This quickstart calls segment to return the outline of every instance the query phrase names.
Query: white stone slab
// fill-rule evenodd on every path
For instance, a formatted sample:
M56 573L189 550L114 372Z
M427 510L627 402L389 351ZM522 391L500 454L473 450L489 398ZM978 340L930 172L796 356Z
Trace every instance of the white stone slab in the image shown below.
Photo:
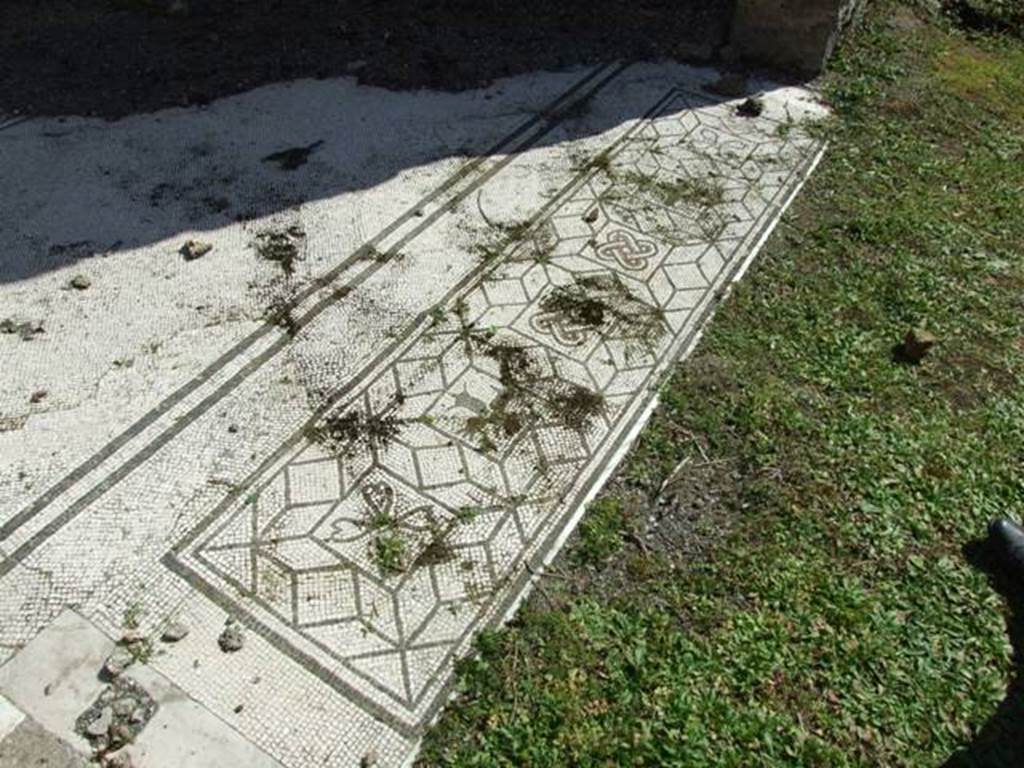
M111 639L75 611L68 610L63 613L0 669L0 691L15 701L49 732L85 755L90 754L89 743L73 730L78 716L90 707L106 686L97 674L115 645ZM139 768L219 768L242 764L254 768L279 768L280 764L192 699L153 668L136 664L126 673L143 687L158 704L157 712L128 750ZM0 738L19 724L24 717L23 713L4 697L0 697Z
M24 713L5 697L0 694L0 741L7 737L24 719Z
M134 743L126 748L133 760L133 764L142 768L223 768L227 766L244 766L248 768L280 768L280 763L242 737L227 723L194 702L162 675L147 667L136 667L129 672L130 676L141 684L158 704L158 710Z
M76 718L89 707L105 687L98 674L114 646L113 642L74 610L65 610L14 656L0 668L0 693L7 697L54 735L84 754L89 752L88 743L73 730Z

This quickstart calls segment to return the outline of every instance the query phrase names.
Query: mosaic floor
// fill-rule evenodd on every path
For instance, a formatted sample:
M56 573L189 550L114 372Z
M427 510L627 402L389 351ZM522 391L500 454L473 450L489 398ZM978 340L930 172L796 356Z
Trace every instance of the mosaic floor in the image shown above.
M768 89L757 117L702 89L716 73L666 65L608 66L582 72L520 79L468 97L343 92L323 116L324 92L300 93L299 86L265 89L201 111L170 110L157 128L139 117L117 123L31 121L0 131L0 145L23 160L14 173L19 207L0 243L13 254L0 283L5 390L0 401L0 641L8 659L70 605L114 638L130 613L149 634L179 620L193 631L149 663L284 766L354 765L369 752L384 766L408 763L420 735L450 696L453 664L480 631L506 619L562 543L649 415L659 378L690 349L727 286L741 275L819 158L822 148L804 129L823 110L798 89ZM235 222L204 210L184 226L151 218L150 208L190 207L217 193L187 177L159 182L184 193L165 203L147 163L173 175L179 151L231 178L240 158L312 124L290 143L310 148L309 166L288 171L260 166L260 182L247 180L255 212ZM52 201L61 175L34 192L31 170L45 152L72 170L98 154L108 174L87 175L86 188ZM229 616L246 627L244 650L224 655L216 642ZM345 97L384 100L363 128L342 107ZM309 118L252 126L238 138L237 115L277 113ZM392 174L361 176L388 149L410 155ZM177 254L186 236L211 242L213 251L192 261ZM77 224L60 224L59 205L92 205L94 213ZM36 271L32 249L51 254L53 265ZM266 255L265 242L284 243L287 260ZM91 278L87 290L66 285L83 271ZM131 232L113 245L120 215ZM66 262L60 247L84 252Z

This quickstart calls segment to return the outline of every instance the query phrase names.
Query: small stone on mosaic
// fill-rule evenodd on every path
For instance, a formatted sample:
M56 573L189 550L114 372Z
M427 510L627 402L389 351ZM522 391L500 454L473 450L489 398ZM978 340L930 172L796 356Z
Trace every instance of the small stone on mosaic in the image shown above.
M122 645L129 646L140 642L145 639L141 633L134 629L127 629L122 635L120 642Z
M220 649L227 653L237 652L242 649L244 642L244 634L242 628L231 620L219 637L218 642Z
M189 633L189 627L178 621L167 626L161 636L161 640L166 643L175 643L185 638Z
M136 660L131 652L123 648L119 648L114 651L106 660L103 668L105 673L113 679L119 676Z
M77 290L87 290L91 285L91 279L87 276L83 274L78 274L70 279L69 286Z
M210 243L194 240L187 240L179 251L186 261L191 261L199 258L211 251L213 247Z

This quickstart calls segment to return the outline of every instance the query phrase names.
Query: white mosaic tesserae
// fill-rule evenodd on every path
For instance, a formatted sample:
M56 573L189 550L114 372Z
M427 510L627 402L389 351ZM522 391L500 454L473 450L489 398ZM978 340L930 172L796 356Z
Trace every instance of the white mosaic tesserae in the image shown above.
M765 87L759 116L702 90L716 72L658 63L514 78L468 94L388 93L342 80L274 86L212 104L107 123L79 119L28 121L0 131L5 160L0 311L4 387L0 400L0 645L9 660L69 607L114 639L129 613L154 638L173 623L186 630L147 661L153 670L283 766L355 765L371 751L381 766L406 764L452 691L453 666L480 631L504 621L557 550L650 413L659 380L690 349L730 283L741 275L818 160L822 148L805 127L824 113L806 90ZM231 617L245 638L228 654L217 643ZM288 147L300 148L297 167L265 159Z

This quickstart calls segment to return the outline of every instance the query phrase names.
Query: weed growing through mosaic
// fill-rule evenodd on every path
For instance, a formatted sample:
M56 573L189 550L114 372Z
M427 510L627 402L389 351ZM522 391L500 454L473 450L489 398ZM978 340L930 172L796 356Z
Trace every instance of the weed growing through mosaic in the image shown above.
M134 601L124 609L122 616L122 627L129 630L135 630L139 628L144 611L140 603Z
M413 564L414 567L423 567L433 565L440 565L451 561L455 556L455 552L448 540L448 530L438 530L433 533L431 540L415 560Z
M462 506L456 510L455 517L458 522L464 524L469 524L476 520L480 513L480 508L475 506Z
M836 117L815 130L831 147L747 277L721 306L695 355L663 385L660 406L603 502L588 509L576 548L555 564L557 574L536 594L506 629L480 637L478 656L460 667L459 695L424 741L420 765L739 766L1024 766L1021 732L1020 593L985 574L992 564L979 544L990 518L1024 508L1019 467L1024 428L1024 345L1020 315L1024 276L1024 41L957 30L946 21L916 15L910 3L875 0L856 36L845 43L822 86ZM941 340L922 366L894 365L889 351L913 325L926 321ZM660 490L688 458L687 477L714 471L714 481L668 505ZM626 509L630 493L641 493L643 543L632 541ZM705 536L698 553L687 552L688 543Z
M602 330L606 334L640 344L649 349L653 348L667 330L663 311L650 305L634 296L616 275L610 273L598 275L579 277L571 284L558 287L543 299L541 305L542 311L554 314L575 325Z
M305 237L304 232L295 225L285 230L269 230L258 234L254 246L258 256L263 259L277 263L288 277L294 274L296 262L299 258L299 251L295 241Z
M271 301L267 308L267 317L276 325L284 330L291 337L295 337L300 329L300 325L294 314L294 306L290 300L282 296L278 296Z
M561 421L567 426L574 429L584 429L596 418L606 411L607 405L605 397L601 394L580 385L572 383L566 383L562 391L555 392L551 396L551 404L554 411L559 414Z
M390 529L394 527L397 522L389 509L381 508L373 508L366 523L371 530Z
M432 328L436 327L445 321L447 314L442 307L435 307L430 311L429 316L430 320L429 327Z
M136 663L142 664L146 664L152 659L155 654L155 647L153 641L149 638L143 637L134 639L130 642L122 642L124 647L132 657Z
M497 339L495 333L475 331L471 325L464 325L460 334L471 353L489 358L497 363L501 391L484 411L466 419L464 432L477 440L481 450L487 452L494 451L501 440L513 438L527 425L538 422L560 424L568 428L586 431L593 419L604 410L604 397L580 385L565 381L556 375L546 374L528 349L513 341Z
M375 538L373 542L373 553L378 566L386 573L402 573L406 568L407 545L404 539L397 531L386 531Z
M341 414L327 417L320 424L310 428L307 433L310 438L338 453L349 454L358 449L380 450L386 447L401 430L404 420L388 413L367 414L357 409Z
M635 186L638 191L652 197L667 207L675 207L683 203L703 209L711 208L721 205L724 201L724 190L718 181L710 178L706 179L678 177L670 181L663 180L650 175L632 172L623 174L623 180Z
M484 211L478 198L477 203L478 211L489 229L488 236L471 246L483 262L489 262L498 260L508 253L513 253L516 260L530 260L540 263L546 263L553 257L558 238L552 227L547 223L537 226L533 220L524 220L509 222L496 222L491 220Z

